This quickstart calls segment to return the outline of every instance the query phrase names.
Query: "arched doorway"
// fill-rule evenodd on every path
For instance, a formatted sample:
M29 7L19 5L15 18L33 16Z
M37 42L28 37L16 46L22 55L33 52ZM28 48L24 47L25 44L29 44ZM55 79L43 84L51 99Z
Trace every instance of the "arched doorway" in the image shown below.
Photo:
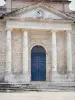
M46 53L45 49L41 46L36 45L36 46L33 47L31 51L31 81L46 81Z

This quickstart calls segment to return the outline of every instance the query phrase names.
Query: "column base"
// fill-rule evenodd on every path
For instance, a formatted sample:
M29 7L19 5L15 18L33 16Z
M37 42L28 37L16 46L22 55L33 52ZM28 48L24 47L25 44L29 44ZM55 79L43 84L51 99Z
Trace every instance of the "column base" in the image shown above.
M59 75L56 71L52 71L52 82L59 82L60 81L59 76Z
M4 73L5 72L0 72L0 83L4 83L5 81L4 76L5 78Z
M5 76L5 82L7 83L11 83L16 81L14 78L12 73L6 73Z
M30 74L27 73L23 73L22 76L22 82L25 83L30 83Z
M68 72L67 77L68 81L70 82L74 82L74 74L72 72Z
M26 83L26 84L30 82L30 75L28 74L24 74L26 73L21 74L15 73L17 74L7 73L5 76L5 82L10 84L14 83L12 84L16 83L14 84L18 83L22 83L22 84Z
M67 74L60 74L56 72L52 72L52 82L56 82L59 83L64 82L62 83L69 82L74 82L74 76L72 72L68 72Z

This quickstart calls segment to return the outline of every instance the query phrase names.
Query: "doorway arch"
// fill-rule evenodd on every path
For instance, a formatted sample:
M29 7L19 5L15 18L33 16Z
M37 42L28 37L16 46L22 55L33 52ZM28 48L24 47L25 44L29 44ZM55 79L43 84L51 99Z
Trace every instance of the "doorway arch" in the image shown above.
M46 81L46 52L44 48L44 47L37 45L33 47L31 51L31 81Z

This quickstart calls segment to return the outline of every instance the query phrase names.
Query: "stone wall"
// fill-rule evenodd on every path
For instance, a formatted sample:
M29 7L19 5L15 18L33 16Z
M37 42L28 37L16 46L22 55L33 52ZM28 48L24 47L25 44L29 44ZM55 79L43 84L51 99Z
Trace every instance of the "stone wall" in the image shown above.
M15 73L22 73L23 62L22 64L23 60L22 62L23 58L22 60L23 55L22 57L23 53L23 49L21 48L23 48L22 44L23 38L22 40L23 36L23 35L21 31L19 30L20 31L16 31L14 32L13 30L12 35L12 72Z
M34 32L30 32L29 37L30 38L29 43L29 59L30 57L29 62L29 68L31 71L31 62L30 64L31 60L31 49L36 45L40 45L44 47L46 51L46 79L48 82L51 78L51 72L52 68L51 70L52 66L52 59L51 48L52 50L51 46L52 42L51 41L51 34L48 32L40 31L42 32L38 31L32 31Z
M52 41L51 37L52 39L52 33L51 35L50 31L45 31L33 30L35 31L29 30L31 31L28 31L29 52L29 72L31 76L31 49L36 45L40 45L44 47L46 51L46 75L47 81L50 81L52 76L51 77L52 73ZM15 73L22 73L23 61L23 44L22 46L23 42L23 32L20 30L15 30L17 31L12 31L12 72ZM67 69L67 59L66 54L67 56L66 51L67 53L66 48L66 33L61 31L59 33L58 31L56 35L57 39L57 62L58 72L61 74L66 73ZM0 21L0 73L3 73L5 71L6 63L6 29L4 21L2 24ZM73 71L75 74L75 24L72 24L72 48L73 64Z
M67 36L66 38L67 34L61 31L57 33L57 62L58 72L61 74L63 74L67 72L67 50L66 52L67 48L67 44L66 46L67 41L66 43Z
M44 47L46 51L46 75L47 81L51 81L52 73L52 34L47 31L46 32L44 31L45 32L35 31L34 32L30 32L29 37L29 54L30 52L29 57L29 68L31 72L31 62L30 64L31 60L31 54L30 56L31 52L31 49L36 45L40 45ZM59 33L58 31L56 35L57 39L57 68L59 75L62 74L60 75L65 74L67 73L67 56L66 47L67 49L66 42L66 33L61 31Z
M72 61L73 65L72 63L73 68L73 72L75 75L75 24L72 24L72 57L73 63Z
M0 22L0 81L3 81L4 72L5 72L6 58L6 31L5 22Z
M28 36L29 52L29 66L28 70L29 68L30 78L31 76L31 52L32 48L36 45L40 45L44 47L46 51L46 79L47 81L51 81L52 75L52 33L49 32L51 31L42 31L36 30L32 31L32 30L28 32ZM23 44L22 46L23 38L23 32L19 30L18 30L14 32L13 30L12 35L12 72L15 73L22 73L23 61ZM57 68L59 74L63 74L65 73L66 75L67 69L67 65L66 50L66 34L64 32L60 31L59 33L58 31L56 35L57 39L57 66L58 70Z

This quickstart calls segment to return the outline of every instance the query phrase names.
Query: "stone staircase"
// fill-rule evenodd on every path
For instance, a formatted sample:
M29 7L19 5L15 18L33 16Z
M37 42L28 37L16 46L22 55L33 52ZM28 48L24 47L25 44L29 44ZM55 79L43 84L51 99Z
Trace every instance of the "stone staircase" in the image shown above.
M60 83L44 82L36 82L38 83L34 82L32 82L28 84L13 84L1 83L0 86L0 92L18 92L31 91L44 92L61 92L59 91L63 92L61 91L67 92L71 92L75 91L75 82L69 82L63 83L64 82Z

